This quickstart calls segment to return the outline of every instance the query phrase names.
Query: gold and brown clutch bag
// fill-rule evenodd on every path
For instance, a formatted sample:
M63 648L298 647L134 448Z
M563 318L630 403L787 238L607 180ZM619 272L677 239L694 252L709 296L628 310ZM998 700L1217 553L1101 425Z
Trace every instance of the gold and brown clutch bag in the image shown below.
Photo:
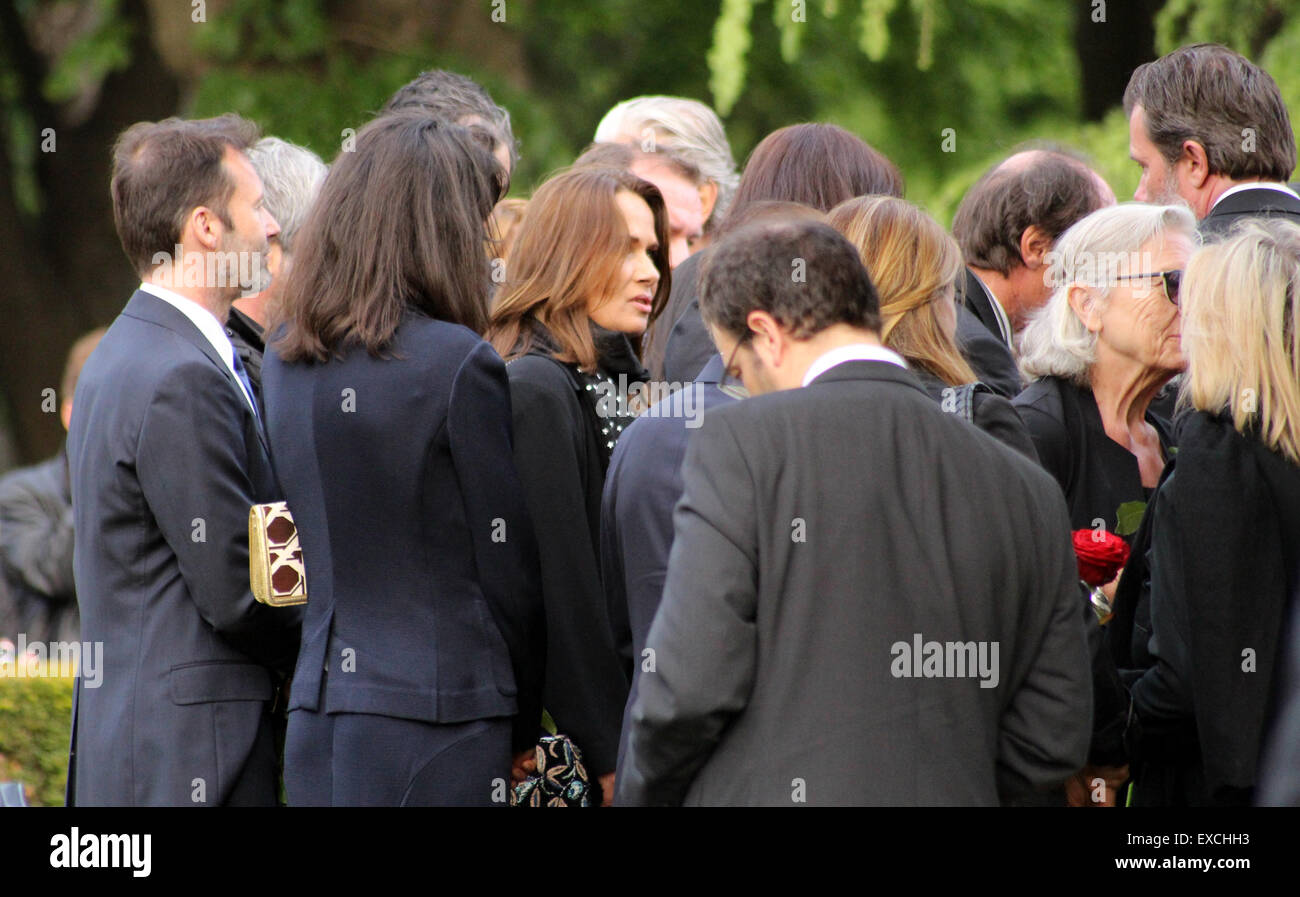
M285 501L271 503L252 505L249 517L249 555L251 591L258 602L273 606L287 606L307 603L304 563L296 525Z

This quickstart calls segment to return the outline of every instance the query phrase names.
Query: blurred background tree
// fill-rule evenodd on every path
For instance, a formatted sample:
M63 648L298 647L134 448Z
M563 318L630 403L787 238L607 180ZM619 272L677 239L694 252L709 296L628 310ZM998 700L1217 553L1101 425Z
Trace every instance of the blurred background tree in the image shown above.
M306 145L330 161L348 129L361 126L396 88L427 67L453 68L478 80L510 111L523 153L511 193L525 196L545 174L566 164L585 146L603 112L620 99L647 93L679 94L711 102L721 111L739 164L766 132L807 119L836 122L859 134L901 165L909 196L947 223L963 192L991 162L1025 139L1039 138L1067 143L1089 153L1123 199L1136 187L1137 169L1127 158L1127 125L1118 107L1132 67L1185 42L1217 39L1245 53L1273 73L1292 107L1300 110L1300 23L1295 0L655 0L371 0L363 4L328 0L0 0L0 297L8 325L0 329L0 418L7 414L23 461L50 454L63 436L55 413L43 410L43 389L56 387L65 351L78 334L112 320L136 283L115 238L108 192L111 145L117 132L136 120L238 112L258 121L266 132ZM0 469L13 461L0 439Z

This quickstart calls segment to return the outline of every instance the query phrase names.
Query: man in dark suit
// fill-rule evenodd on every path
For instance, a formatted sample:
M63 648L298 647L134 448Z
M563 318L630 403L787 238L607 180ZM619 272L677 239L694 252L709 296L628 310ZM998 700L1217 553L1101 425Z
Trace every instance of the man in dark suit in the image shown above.
M1284 216L1300 224L1300 197L1286 183L1296 166L1296 147L1288 111L1276 82L1268 73L1234 51L1216 44L1197 44L1181 48L1134 70L1124 95L1124 107L1129 119L1130 155L1143 171L1134 196L1136 200L1161 204L1185 201L1199 220L1204 235L1225 235L1236 221L1248 217Z
M935 405L894 353L880 345L878 299L855 248L826 224L802 222L750 226L720 241L703 276L700 308L721 352L755 397L710 411L688 447L664 597L645 644L654 668L641 676L617 804L996 804L1000 798L1064 781L1085 759L1092 719L1089 671L1066 509L1055 485L1034 464ZM793 261L804 261L805 282L791 282Z
M1067 228L1097 209L1116 202L1113 192L1103 178L1081 160L1063 150L1035 148L1017 152L992 167L965 195L954 216L953 231L968 266L956 285L959 307L957 337L964 354L981 381L1009 399L1020 393L1021 385L1014 358L1015 336L1026 324L1030 315L1047 301L1054 288L1046 276L1055 242Z
M600 530L602 576L615 647L629 670L631 687L627 708L634 702L641 673L646 668L645 641L661 599L673 537L673 510L682 492L681 468L691 434L702 425L705 412L736 399L736 394L722 391L723 360L716 352L694 382L657 403L625 429L614 450L603 490ZM618 768L622 767L629 719L625 711L620 739Z
M263 207L260 182L244 151L257 136L253 125L232 115L220 119L139 123L122 133L115 148L112 194L119 237L143 282L101 341L81 374L67 443L75 521L75 575L84 640L104 645L99 686L79 680L75 691L68 796L76 805L273 805L277 802L276 757L269 715L278 672L288 670L297 646L298 608L275 609L256 603L249 590L248 514L251 504L277 499L278 491L250 385L222 328L233 300L279 226Z

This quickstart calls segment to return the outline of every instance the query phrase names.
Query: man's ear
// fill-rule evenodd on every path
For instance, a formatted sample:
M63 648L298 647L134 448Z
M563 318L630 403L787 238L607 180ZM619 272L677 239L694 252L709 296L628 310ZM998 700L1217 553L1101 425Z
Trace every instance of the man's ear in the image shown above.
M1041 267L1046 263L1045 258L1052 248L1053 240L1048 234L1036 225L1030 225L1021 234L1019 249L1020 256L1025 267L1032 270Z
M1068 303L1075 314L1090 332L1098 332L1101 326L1100 317L1100 312L1097 295L1087 287L1078 284L1074 284L1069 287L1067 297Z
M707 222L716 204L719 191L718 184L711 182L706 182L698 188L702 206L702 220Z
M779 365L787 347L786 335L780 325L769 313L759 310L753 310L747 316L746 321L747 325L754 335L752 340L753 348L768 365L773 366Z
M186 227L195 243L209 251L215 251L219 245L225 227L219 216L211 208L204 206L198 206L193 209L186 221Z
M1204 148L1199 142L1192 140L1185 140L1182 145L1182 153L1175 167L1187 185L1197 190L1201 189L1210 176L1207 155Z

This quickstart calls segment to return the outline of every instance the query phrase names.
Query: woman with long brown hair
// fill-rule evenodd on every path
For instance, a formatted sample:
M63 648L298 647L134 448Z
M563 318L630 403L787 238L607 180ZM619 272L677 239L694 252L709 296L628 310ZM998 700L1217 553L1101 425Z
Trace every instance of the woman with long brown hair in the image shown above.
M976 384L977 379L955 342L956 314L954 283L963 266L958 243L921 209L903 200L885 196L861 196L838 204L828 215L829 223L855 244L879 294L883 343L901 355L932 397L946 410L961 415L999 440L1037 461L1037 455L1027 430L1009 401Z
M481 337L488 280L484 222L498 196L497 165L465 129L416 113L389 113L362 128L354 151L339 154L299 238L300 248L285 288L263 373L267 429L280 484L297 526L308 597L291 697L285 755L285 793L293 805L492 805L494 785L509 774L512 752L535 744L541 680L537 630L541 624L536 547L511 447L508 385L502 360Z
M561 733L569 735L584 755L587 771L599 781L605 804L611 801L622 714L630 683L614 647L600 578L598 525L604 477L617 436L634 415L635 386L648 378L635 351L647 326L661 310L669 290L668 229L663 200L654 186L616 168L582 167L559 173L532 195L509 258L505 287L491 317L488 337L507 362L514 421L515 464L521 475L540 551L547 636L544 705Z

